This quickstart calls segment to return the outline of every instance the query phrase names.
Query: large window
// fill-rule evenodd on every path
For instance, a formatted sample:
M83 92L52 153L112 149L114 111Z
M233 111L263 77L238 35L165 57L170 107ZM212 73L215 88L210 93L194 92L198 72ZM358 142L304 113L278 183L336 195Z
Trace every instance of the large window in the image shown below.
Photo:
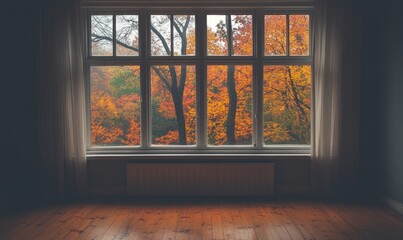
M264 9L212 11L195 9L183 11L140 9L136 11L87 11L87 55L86 59L88 95L88 151L107 153L122 151L136 153L207 153L211 152L224 153L249 152L260 153L308 153L311 142L311 98L312 58L311 15L309 10L276 10Z

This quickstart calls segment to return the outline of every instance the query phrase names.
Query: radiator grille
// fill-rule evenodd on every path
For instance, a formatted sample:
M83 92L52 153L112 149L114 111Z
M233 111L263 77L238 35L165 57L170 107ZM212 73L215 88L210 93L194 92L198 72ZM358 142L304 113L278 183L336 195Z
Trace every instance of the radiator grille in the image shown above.
M259 196L272 195L274 191L274 163L229 164L225 163L221 164L188 164L178 163L159 164L129 163L127 166L127 191L128 195L137 196L181 196L185 195L194 196L201 195L210 196Z

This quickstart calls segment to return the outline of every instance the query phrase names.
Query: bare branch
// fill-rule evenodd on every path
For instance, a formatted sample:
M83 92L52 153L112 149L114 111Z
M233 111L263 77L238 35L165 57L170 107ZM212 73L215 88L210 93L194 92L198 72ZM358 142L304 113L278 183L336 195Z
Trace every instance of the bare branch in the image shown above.
M96 42L102 40L106 40L112 42L113 42L113 39L111 37L105 36L100 36L95 34L91 34L92 37L97 38L92 40ZM122 42L118 40L116 40L116 43L119 45L132 50L136 52L139 52L139 49Z
M171 51L165 39L159 31L152 25L151 24L151 29L158 37L162 43L164 48L169 56L170 54L171 56Z
M159 77L161 80L165 85L170 92L172 88L171 84L170 84L168 79L161 73L160 69L154 66L152 66L152 68Z

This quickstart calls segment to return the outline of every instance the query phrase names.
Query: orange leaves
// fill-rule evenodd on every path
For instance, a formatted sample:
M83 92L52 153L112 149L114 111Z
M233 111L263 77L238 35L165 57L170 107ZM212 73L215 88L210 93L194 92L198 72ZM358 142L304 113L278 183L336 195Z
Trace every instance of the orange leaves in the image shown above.
M163 136L159 137L160 138L155 138L154 141L159 144L167 144L165 145L177 144L179 138L179 134L178 131L169 131L168 133Z
M186 140L186 144L196 144L196 67L193 65L175 65L171 66L165 65L152 66L151 76L152 128L152 144L170 145L179 144L180 134L179 130L180 124L184 125ZM182 108L184 122L178 121L178 117L177 108ZM181 102L174 103L174 98L181 99Z
M289 19L290 23L290 55L308 55L309 53L309 15L290 15Z
M106 128L99 124L95 122L91 122L91 142L94 144L100 143L101 144L111 144L115 143L117 138L121 136L123 132L120 128L112 127Z
M286 43L287 32L286 21L286 15L265 15L265 37L264 41L265 55L271 56L282 55L286 55L287 50Z
M130 119L130 127L128 132L126 135L126 139L122 139L122 141L121 142L126 145L139 145L140 143L140 124L132 119L131 121Z
M141 86L149 91L150 98L144 100L152 104L145 112L150 114L150 125L146 128L151 130L151 143L157 145L196 145L196 118L198 113L207 118L206 127L208 145L251 145L253 132L253 108L254 86L252 61L246 65L229 65L220 60L221 65L214 65L214 61L210 62L210 57L199 56L199 52L197 59L206 60L207 72L203 64L198 66L207 75L197 81L208 88L196 90L196 61L187 65L182 62L156 65L151 62L146 63L151 69L141 69L150 73L149 78L140 86L140 66L91 66L91 140L93 145L140 145L140 117L141 113L140 94ZM263 93L263 134L265 144L308 144L310 140L311 67L307 65L269 65L264 67L263 77L255 81L263 81L263 89L257 89ZM207 15L207 44L206 48L208 56L253 56L253 20L251 15ZM295 55L303 55L309 53L309 15L265 15L264 52L265 56L283 55L288 59ZM195 26L191 25L185 35L180 33L177 26L174 30L174 43L171 47L174 56L192 55L198 51L195 47ZM207 112L205 113L196 108L196 92L206 94ZM187 19L187 15L175 15L176 23L179 24ZM261 86L260 82L255 86Z
M227 118L229 103L227 85L227 70L228 66L224 65L209 65L207 69L208 90L207 94L208 102L207 101L208 132L209 144L216 145L223 145L227 143L227 137L226 133L227 127ZM253 79L252 66L248 65L236 65L234 73L235 84L236 88L237 102L235 122L235 127L234 131L237 144L251 144L252 128L252 95L253 97L252 85Z
M94 145L140 145L140 96L136 86L139 85L139 71L139 67L135 66L129 67L105 66L91 67L91 143ZM114 87L112 86L114 82L120 83ZM115 91L119 91L118 95Z
M311 67L307 65L297 66L279 65L281 66L264 66L264 142L267 144L281 144L285 143L294 144L308 144L310 141L310 112L311 90Z

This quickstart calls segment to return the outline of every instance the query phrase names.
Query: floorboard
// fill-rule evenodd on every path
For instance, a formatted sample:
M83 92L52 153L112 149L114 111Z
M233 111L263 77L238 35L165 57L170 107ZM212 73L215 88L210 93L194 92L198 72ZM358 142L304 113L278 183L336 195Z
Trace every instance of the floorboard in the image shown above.
M0 239L15 240L71 239L138 239L142 240L149 239L154 240L173 239L177 240L188 239L195 240L199 239L260 240L304 240L313 239L358 240L362 239L369 240L385 239L392 240L403 240L403 217L380 205L370 204L306 201L260 201L211 201L207 202L199 201L172 202L126 201L116 201L105 203L94 203L58 205L0 218Z

